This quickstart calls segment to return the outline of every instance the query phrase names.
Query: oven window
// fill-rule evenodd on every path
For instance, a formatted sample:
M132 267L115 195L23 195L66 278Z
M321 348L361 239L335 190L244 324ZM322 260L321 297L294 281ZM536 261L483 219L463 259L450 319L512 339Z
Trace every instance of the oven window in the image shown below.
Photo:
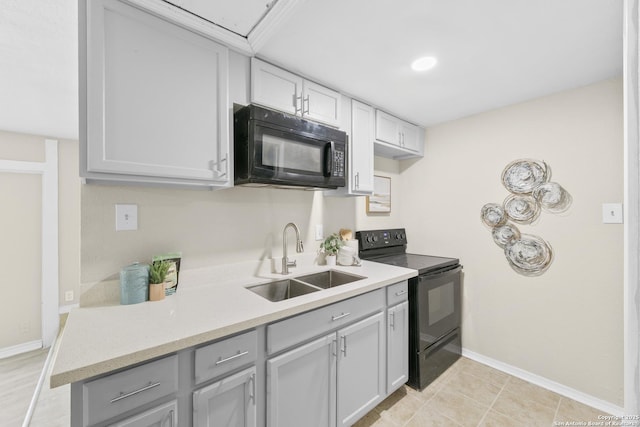
M428 317L430 326L451 315L454 314L454 282L451 281L428 291L428 299L429 313Z
M276 169L302 170L316 174L322 174L323 170L323 165L322 161L323 153L323 146L319 144L308 144L292 139L288 139L278 136L265 133L262 138L262 165L272 167Z

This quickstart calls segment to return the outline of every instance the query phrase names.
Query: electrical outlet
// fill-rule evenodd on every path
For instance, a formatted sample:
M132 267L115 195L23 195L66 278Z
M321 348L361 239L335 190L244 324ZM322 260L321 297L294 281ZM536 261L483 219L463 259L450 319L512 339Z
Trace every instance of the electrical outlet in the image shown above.
M323 224L316 224L315 229L315 240L318 241L322 240L323 238Z
M602 218L603 223L615 224L619 224L623 223L623 209L621 203L604 203L602 206Z
M74 291L66 291L64 295L65 301L66 302L70 302L74 300Z
M137 205L133 204L115 204L116 224L116 231L120 231L137 230L138 226L137 223Z

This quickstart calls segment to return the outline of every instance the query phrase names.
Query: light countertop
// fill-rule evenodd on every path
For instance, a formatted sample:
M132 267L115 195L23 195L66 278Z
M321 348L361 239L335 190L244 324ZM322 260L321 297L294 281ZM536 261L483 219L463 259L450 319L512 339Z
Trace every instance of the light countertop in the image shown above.
M127 305L80 308L71 311L60 339L50 379L51 388L79 381L230 335L380 288L416 276L418 271L372 262L362 261L362 267L335 267L330 268L366 277L362 280L278 302L272 302L246 289L246 286L331 269L325 266L309 265L293 268L290 275L285 276L275 273L264 273L259 263L248 262L181 272L177 293L161 301Z

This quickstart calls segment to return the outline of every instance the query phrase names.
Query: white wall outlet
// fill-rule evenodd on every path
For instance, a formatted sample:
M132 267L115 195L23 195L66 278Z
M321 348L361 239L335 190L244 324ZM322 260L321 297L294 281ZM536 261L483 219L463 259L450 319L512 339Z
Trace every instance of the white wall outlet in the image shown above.
M74 291L66 291L64 294L65 303L66 302L72 302L74 299Z
M316 224L315 229L315 240L318 241L323 240L324 233L323 232L323 224Z
M603 223L608 224L619 224L623 223L623 208L621 203L604 203L602 206L602 219Z
M138 230L137 219L137 205L133 204L115 204L116 224L116 231Z

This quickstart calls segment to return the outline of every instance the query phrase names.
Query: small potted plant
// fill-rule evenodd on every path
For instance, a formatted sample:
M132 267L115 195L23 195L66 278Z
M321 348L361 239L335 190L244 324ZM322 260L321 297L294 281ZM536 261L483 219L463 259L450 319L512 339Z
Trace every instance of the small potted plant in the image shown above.
M337 233L334 233L329 236L322 242L320 246L321 250L325 255L326 264L330 266L336 266L336 255L343 243L340 237Z
M149 273L149 301L158 301L164 299L165 296L164 283L167 273L171 265L171 263L165 260L153 262L150 266Z

